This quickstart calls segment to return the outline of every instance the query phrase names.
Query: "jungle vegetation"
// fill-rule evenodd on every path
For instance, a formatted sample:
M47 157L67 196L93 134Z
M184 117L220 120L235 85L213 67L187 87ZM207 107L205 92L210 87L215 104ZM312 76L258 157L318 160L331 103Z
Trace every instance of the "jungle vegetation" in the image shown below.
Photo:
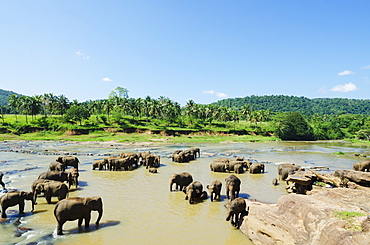
M169 132L173 135L180 134L209 134L254 135L274 137L283 140L316 140L361 139L370 140L370 110L368 100L328 99L308 99L303 97L283 96L253 96L249 97L223 100L208 105L198 104L190 99L183 108L176 102L166 97L152 98L148 96L144 98L129 98L127 88L118 87L110 93L107 99L80 102L76 100L70 101L63 95L55 95L51 93L41 95L29 96L20 95L15 93L8 94L7 104L1 106L0 127L0 133L16 134L17 135L34 132L50 132L83 134L107 131L112 133L121 132L144 132L148 130L155 132ZM245 101L255 101L249 103Z

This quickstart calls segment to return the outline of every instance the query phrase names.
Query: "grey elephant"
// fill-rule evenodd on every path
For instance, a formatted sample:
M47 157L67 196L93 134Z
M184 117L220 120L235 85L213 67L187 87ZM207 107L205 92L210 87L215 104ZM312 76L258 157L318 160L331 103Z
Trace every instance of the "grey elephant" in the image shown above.
M236 176L232 174L229 177L225 178L226 184L226 198L232 200L233 200L239 196L240 188L241 184L241 180Z
M54 161L50 163L49 166L49 170L52 171L65 171L66 167L65 167L64 163L58 162L59 161Z
M246 209L246 203L244 199L245 198L239 197L226 204L225 206L227 209L227 214L226 221L229 221L230 219L231 224L236 227L239 228L241 224L242 218L245 214L246 216L248 212Z
M74 184L77 189L78 185L78 181L79 175L78 169L74 168L69 168L71 169L67 169L66 168L65 173L67 173L69 177L70 178L72 179L72 183Z
M31 188L31 190L34 196L34 203L36 206L37 202L37 195L38 195L36 191L36 187L39 183L43 183L52 181L53 180L45 179L37 179L32 183Z
M249 172L253 174L260 173L264 173L265 168L264 163L252 163L254 164L250 165L249 171L251 171Z
M160 155L154 154L153 153L154 157L154 167L156 168L160 167Z
M209 190L211 202L213 202L214 199L221 200L221 193L222 185L221 181L217 180L216 180L211 183L211 184L206 186L207 189Z
M148 152L139 152L138 155L139 159L139 163L145 166L146 166L146 156L150 155L151 154L150 151Z
M277 178L273 178L272 183L274 186L275 186L279 185L279 182Z
M194 151L195 155L195 159L197 157L200 157L200 148L190 148L190 150Z
M105 170L106 168L106 164L104 160L97 160L93 162L92 165L92 170L96 170L94 169L98 168L98 170Z
M155 167L155 159L156 157L154 155L150 154L151 155L147 155L146 158L146 169L150 168L151 167Z
M34 209L34 205L33 194L32 192L18 191L14 191L6 193L4 195L0 197L0 202L2 215L1 216L2 218L6 218L6 209L9 207L17 205L19 206L19 214L24 214L25 199L26 200L30 200L32 203L32 208L31 213Z
M186 186L187 187L183 187L183 191L185 194L185 200L189 200L189 204L193 204L194 203L194 199L198 198L202 199L206 199L207 198L207 194L204 190L203 192L203 186L199 181L195 181Z
M210 163L210 167L211 171L218 172L228 172L229 166L229 164L228 166L229 161L228 159L224 159L220 158L215 160Z
M233 173L239 174L244 173L244 169L242 165L240 164L235 164L234 167L233 171L235 172Z
M364 161L359 161L355 163L354 162L353 168L355 171L359 171L370 172L370 160L362 160Z
M192 149L188 149L184 151L185 157L187 159L189 160L187 161L191 161L196 159L196 154L194 150Z
M58 181L48 181L50 182L38 183L36 186L34 195L35 197L35 202L36 200L37 194L44 193L45 198L48 204L51 204L51 201L52 197L58 197L59 201L64 199L66 198L68 193L68 189L67 185L62 182Z
M130 153L122 153L120 154L120 158L126 158L130 159L130 164L128 164L132 167L133 167L137 168L139 164L139 156L138 154L133 152L128 152Z
M71 173L69 173L58 171L46 171L48 172L41 173L38 178L39 179L45 179L59 181L64 182L68 182L70 188L74 183L73 177Z
M296 165L293 163L282 163L284 164L280 164L278 167L278 174L281 175L281 173L284 168L288 168L293 170L296 171L301 170L301 167L297 165Z
M172 159L172 161L181 163L188 162L189 162L189 160L187 156L186 157L185 152L181 151L177 151L175 152L171 155Z
M291 175L294 174L296 171L291 168L287 167L288 168L283 168L281 171L281 180L286 180L290 174Z
M81 228L83 220L85 220L85 229L88 230L91 217L91 211L98 211L98 217L95 223L98 228L99 223L103 214L103 203L101 197L72 197L74 198L69 198L61 200L56 205L54 209L54 215L57 221L57 235L63 235L63 226L66 221L78 220L78 227Z
M66 169L69 166L71 166L77 169L78 169L78 166L80 162L78 158L75 156L60 156L56 158L56 161L63 163L65 166Z
M194 181L191 174L187 172L183 172L178 174L173 174L170 179L170 191L172 191L172 187L175 183L176 185L175 191L184 189L182 188L187 186Z
M148 172L149 171L151 173L157 173L158 172L157 169L158 168L153 167L149 168Z

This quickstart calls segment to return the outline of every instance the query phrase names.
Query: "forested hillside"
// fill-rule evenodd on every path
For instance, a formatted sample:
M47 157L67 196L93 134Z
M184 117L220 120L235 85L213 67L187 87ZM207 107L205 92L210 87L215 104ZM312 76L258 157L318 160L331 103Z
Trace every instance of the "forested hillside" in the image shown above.
M11 95L14 94L18 94L14 92L1 89L0 90L0 105L6 105L8 104L8 100Z
M242 98L226 99L213 103L222 106L234 108L241 108L245 105L249 106L254 110L270 110L273 112L298 112L306 115L321 114L319 115L328 114L332 115L337 114L357 114L370 115L370 100L351 99L341 98L319 98L311 99L304 97L288 96L282 95L260 96L253 95Z

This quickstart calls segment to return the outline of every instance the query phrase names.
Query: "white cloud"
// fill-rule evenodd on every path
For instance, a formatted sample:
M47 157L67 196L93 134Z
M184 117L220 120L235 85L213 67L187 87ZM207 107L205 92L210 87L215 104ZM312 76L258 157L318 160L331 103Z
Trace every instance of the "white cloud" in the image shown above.
M91 58L80 51L78 51L77 50L76 55L82 58L83 59L89 60Z
M113 81L113 80L107 77L104 78L100 80L106 82L109 82Z
M355 74L354 73L353 71L346 70L337 74L340 76L347 75Z
M320 93L326 93L327 91L326 87L325 86L321 87L318 91Z
M370 65L368 65L361 68L362 69L370 69Z
M210 91L203 91L203 93L208 94L216 95L217 97L221 98L225 98L229 95L225 94L227 93L217 92L213 90L208 90Z
M332 88L331 91L338 92L350 92L354 91L358 89L356 85L350 82L351 83L349 83L342 85L337 85Z

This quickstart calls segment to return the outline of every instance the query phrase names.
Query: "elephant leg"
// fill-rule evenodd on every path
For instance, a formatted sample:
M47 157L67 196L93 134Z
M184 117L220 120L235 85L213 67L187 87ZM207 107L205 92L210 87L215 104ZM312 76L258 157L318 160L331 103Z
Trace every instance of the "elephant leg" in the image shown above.
M24 201L20 201L19 204L19 214L24 214L24 208L25 204Z
M63 226L65 222L60 222L62 221L58 222L57 229L57 235L63 235Z
M88 230L89 229L89 225L91 217L91 215L92 214L88 213L85 218L85 230Z
M82 226L83 218L79 218L78 221L78 227L81 227Z
M226 198L229 199L230 199L229 190L230 192L229 187L227 187L226 192Z
M2 207L2 213L1 217L4 218L8 217L6 215L6 211L7 207L3 206Z
M47 194L46 193L45 198L48 204L51 204L51 197L52 199L51 195Z

